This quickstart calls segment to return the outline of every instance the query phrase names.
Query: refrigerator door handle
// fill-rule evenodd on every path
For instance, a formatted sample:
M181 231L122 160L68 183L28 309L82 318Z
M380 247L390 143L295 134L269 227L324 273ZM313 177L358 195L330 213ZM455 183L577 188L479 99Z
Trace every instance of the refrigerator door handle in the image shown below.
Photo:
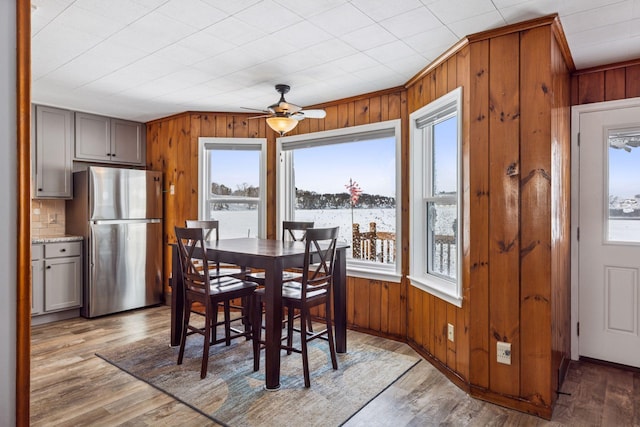
M94 220L89 223L97 225L120 224L130 224L151 223L160 223L162 219L131 219L127 220L123 219L119 219L117 220Z

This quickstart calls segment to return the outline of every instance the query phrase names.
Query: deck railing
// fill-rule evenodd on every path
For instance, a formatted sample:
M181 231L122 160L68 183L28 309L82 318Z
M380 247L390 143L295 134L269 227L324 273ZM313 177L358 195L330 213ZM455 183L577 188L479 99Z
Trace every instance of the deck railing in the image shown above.
M352 224L352 257L356 259L361 259L383 263L394 263L396 260L396 232L377 231L377 224L374 222L370 222L368 231L360 231L360 224ZM451 235L436 235L434 241L434 268L438 268L442 274L451 275L452 259L451 260L452 252L455 257L455 236Z
M451 260L452 251L455 257L455 248L456 238L452 235L434 235L434 261L433 268L439 268L439 272L447 276L451 276L452 258Z
M360 224L352 224L352 237L353 241L352 248L352 254L353 258L362 259L384 263L394 263L396 259L396 234L392 232L377 231L377 226L375 222L369 223L369 231L360 232Z

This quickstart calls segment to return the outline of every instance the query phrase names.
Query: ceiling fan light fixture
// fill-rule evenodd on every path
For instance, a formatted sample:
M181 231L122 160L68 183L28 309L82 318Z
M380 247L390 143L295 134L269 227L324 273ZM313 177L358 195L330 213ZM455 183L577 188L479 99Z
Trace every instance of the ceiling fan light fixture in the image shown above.
M276 116L265 119L270 128L282 136L286 133L294 129L298 125L298 120L290 117L284 116Z

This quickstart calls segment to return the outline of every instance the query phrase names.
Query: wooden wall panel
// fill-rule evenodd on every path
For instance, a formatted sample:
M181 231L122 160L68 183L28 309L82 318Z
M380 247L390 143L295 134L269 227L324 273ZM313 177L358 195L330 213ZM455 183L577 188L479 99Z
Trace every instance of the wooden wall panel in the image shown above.
M523 32L520 43L521 63L528 65L520 67L520 94L525 101L520 104L520 156L521 160L520 181L520 265L521 269L520 286L520 363L531 372L548 372L551 362L551 288L548 283L551 276L551 154L551 134L550 117L553 101L553 75L551 71L551 53L544 47L551 46L551 34L547 28L542 27ZM550 407L552 398L551 375L522 375L520 395L538 405Z
M448 83L449 79L448 70L448 66L449 62L445 60L440 66L436 68L434 76L434 89L435 91L434 96L434 100L448 93Z
M447 359L447 305L451 305L450 304L439 298L429 295L429 299L433 310L433 319L431 323L432 327L430 334L433 340L432 352L437 359L446 363ZM455 360L453 365L455 368Z
M519 34L515 33L491 39L489 51L489 100L490 104L489 119L489 181L490 205L489 241L490 272L489 293L490 319L490 389L495 392L518 397L520 386L519 283L520 279L519 262L520 243L519 239L520 203L519 180L520 171L519 144L520 101L519 94ZM496 343L499 341L511 343L511 365L498 364L496 358Z
M640 59L620 63L607 65L574 72L571 78L571 105L577 105L628 98L640 97Z
M469 47L465 46L451 59L449 67L449 75L451 76L455 68L456 78L454 82L449 77L449 91L461 86L463 92L462 113L462 175L463 179L462 210L463 214L461 219L462 229L462 248L463 256L461 260L463 288L463 305L461 310L454 310L456 314L455 341L456 364L454 369L462 378L469 379L470 353L470 340L469 335L470 319L470 297L469 286L470 280L469 267L469 213L468 209L470 197L469 170L470 126L470 70ZM451 64L455 58L455 65Z
M604 73L598 73L596 74L587 74L579 76L578 82L579 98L579 102L580 104L604 101L605 97L604 77Z
M607 70L604 72L605 88L604 100L607 101L621 99L625 98L625 71L624 67L619 69Z
M554 107L551 112L552 144L551 150L553 154L551 174L553 178L551 192L552 242L551 290L552 304L552 341L551 390L559 390L570 360L571 350L571 298L570 293L571 271L571 236L570 232L571 200L567 195L571 194L571 146L570 123L570 81L569 70L562 57L561 50L555 38L552 47L552 72L554 77L553 92L555 94ZM553 403L559 397L555 394L551 393Z
M335 106L330 106L325 108L326 114L324 121L324 125L325 130L330 130L338 128L338 105L333 105Z
M625 68L626 88L625 97L627 98L640 97L640 64L636 65L630 65Z
M370 99L361 99L363 100L358 100L354 102L354 108L355 114L354 125L360 125L369 124L370 122L369 116L370 116L369 108L370 104Z
M432 352L432 346L430 343L429 334L425 340L425 333L427 333L432 324L430 317L430 298L431 296L414 287L411 287L414 301L413 302L414 314L413 321L415 322L414 329L414 341L420 346L430 353Z
M468 171L468 183L465 178L465 203L463 203L465 228L463 232L466 239L464 244L463 277L468 290L469 300L469 316L473 325L469 333L469 383L485 389L489 388L489 207L489 40L482 40L471 45L469 55L469 90L463 94L468 113L464 114L465 120L469 125L468 134L463 133L468 139L468 144L463 144L463 171Z
M391 120L404 118L402 112L403 114L403 105L405 102L403 99L404 93L394 93L388 95L388 116L387 120Z

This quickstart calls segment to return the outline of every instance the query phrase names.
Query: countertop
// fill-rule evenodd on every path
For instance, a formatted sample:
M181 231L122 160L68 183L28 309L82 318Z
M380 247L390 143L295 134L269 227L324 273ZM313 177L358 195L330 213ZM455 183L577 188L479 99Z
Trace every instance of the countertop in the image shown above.
M57 235L53 236L44 236L36 237L32 238L32 244L65 242L78 241L84 240L82 236L72 235Z

